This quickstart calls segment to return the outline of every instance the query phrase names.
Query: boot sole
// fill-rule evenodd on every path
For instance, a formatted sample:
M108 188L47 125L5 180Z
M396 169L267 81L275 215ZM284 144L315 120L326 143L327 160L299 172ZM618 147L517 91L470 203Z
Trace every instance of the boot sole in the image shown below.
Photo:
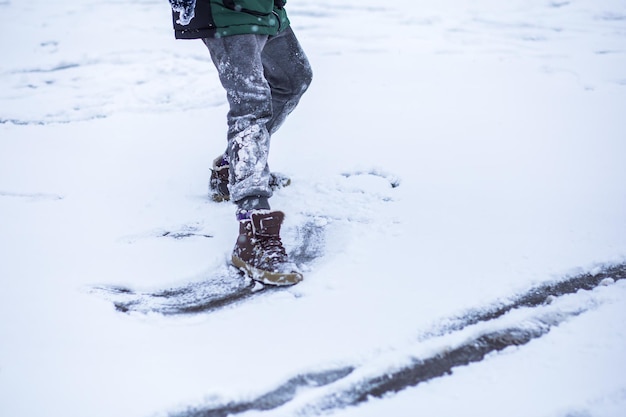
M233 255L231 261L233 265L253 280L269 285L278 286L288 286L297 284L303 280L303 275L297 272L285 273L281 273L262 270L249 265L239 258Z

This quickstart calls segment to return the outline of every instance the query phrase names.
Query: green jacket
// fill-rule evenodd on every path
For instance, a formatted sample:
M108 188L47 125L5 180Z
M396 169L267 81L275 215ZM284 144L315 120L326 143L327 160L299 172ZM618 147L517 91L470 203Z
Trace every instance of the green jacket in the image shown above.
M176 39L190 39L219 37L242 34L255 34L274 35L288 27L290 23L284 8L287 0L196 0L193 19L186 25L178 24L179 12L173 12L173 21Z

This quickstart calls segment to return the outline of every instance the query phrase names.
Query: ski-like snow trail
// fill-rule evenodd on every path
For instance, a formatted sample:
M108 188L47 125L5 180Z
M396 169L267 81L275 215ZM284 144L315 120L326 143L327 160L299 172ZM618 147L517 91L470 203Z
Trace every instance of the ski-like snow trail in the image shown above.
M434 354L427 357L410 357L404 365L391 365L382 373L358 372L369 364L354 364L297 375L279 386L252 399L201 406L193 406L181 411L171 413L169 417L225 417L252 411L269 411L295 403L290 411L294 415L312 416L335 409L358 405L372 398L380 398L433 379L450 374L453 368L481 361L488 355L513 346L521 346L548 333L553 328L574 317L584 313L594 307L593 291L602 286L607 286L626 278L626 263L597 269L590 272L534 287L523 293L482 308L473 309L459 316L445 319L437 326L419 336L419 342L440 343ZM311 399L304 399L303 404L296 401L304 388L315 391ZM450 344L448 338L464 332L472 332L461 338L460 342ZM512 319L504 320L506 315L513 315ZM568 296L573 296L575 300L565 300ZM582 297L588 298L585 303Z
M290 287L277 287L260 284L244 276L232 266L224 264L219 266L216 270L206 274L206 278L201 281L150 292L140 292L127 287L112 285L98 285L87 288L87 292L92 293L112 302L118 311L126 313L156 313L164 315L175 315L201 313L207 313L222 309L262 295L289 290ZM316 219L307 221L302 225L296 228L295 232L297 243L289 253L289 257L301 268L308 268L312 262L323 254L325 235L326 222L320 222Z

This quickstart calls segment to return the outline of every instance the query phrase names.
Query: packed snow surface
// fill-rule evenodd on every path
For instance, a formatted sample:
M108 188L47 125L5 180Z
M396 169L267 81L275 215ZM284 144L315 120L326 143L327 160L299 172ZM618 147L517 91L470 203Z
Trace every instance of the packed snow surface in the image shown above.
M110 286L148 293L205 282L224 269L237 235L233 204L212 202L206 195L211 162L225 147L227 103L206 49L201 41L177 41L173 38L171 10L167 0L0 1L3 20L0 43L0 416L135 417L182 415L188 410L255 399L301 376L336 369L319 387L301 386L288 403L267 410L251 409L246 415L288 416L327 413L340 417L417 416L622 417L626 409L626 281L607 277L597 288L560 296L546 305L516 308L501 317L446 331L449 320L498 304L540 285L626 263L626 3L622 0L490 0L456 1L290 0L287 7L292 25L314 68L313 84L294 113L272 139L270 167L291 177L292 185L276 192L271 205L285 212L284 241L289 251L302 244L301 231L318 230L303 282L284 291L266 293L226 308L195 314L123 313L93 288ZM453 368L448 374L377 397L346 404L354 388L405 367L504 330L536 335L531 341L490 353L482 360Z

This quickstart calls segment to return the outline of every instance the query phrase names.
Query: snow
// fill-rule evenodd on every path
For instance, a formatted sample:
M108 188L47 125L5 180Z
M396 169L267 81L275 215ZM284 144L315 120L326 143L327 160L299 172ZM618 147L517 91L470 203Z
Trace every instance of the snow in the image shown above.
M224 149L226 100L203 43L173 40L169 3L161 0L123 1L8 1L0 1L6 19L0 31L0 271L0 416L156 416L203 405L255 398L306 372L352 366L355 372L330 385L299 391L292 402L271 411L246 413L279 416L317 414L319 401L362 380L451 349L486 332L517 326L530 329L554 323L542 336L397 393L328 412L339 417L392 415L569 416L617 417L626 414L626 287L623 280L554 299L548 306L516 309L501 318L440 336L435 330L463 312L491 305L540 284L626 262L626 118L626 3L617 0L403 1L382 4L372 0L292 0L286 5L292 24L312 64L315 78L301 103L274 138L269 166L292 177L292 185L275 193L271 205L286 212L284 243L293 245L297 226L310 219L326 230L323 252L305 271L305 281L292 288L213 313L171 317L154 314L123 314L88 290L97 285L121 285L148 291L203 280L227 260L237 232L233 205L210 202L206 195L210 163ZM193 230L194 236L178 240L162 234Z

